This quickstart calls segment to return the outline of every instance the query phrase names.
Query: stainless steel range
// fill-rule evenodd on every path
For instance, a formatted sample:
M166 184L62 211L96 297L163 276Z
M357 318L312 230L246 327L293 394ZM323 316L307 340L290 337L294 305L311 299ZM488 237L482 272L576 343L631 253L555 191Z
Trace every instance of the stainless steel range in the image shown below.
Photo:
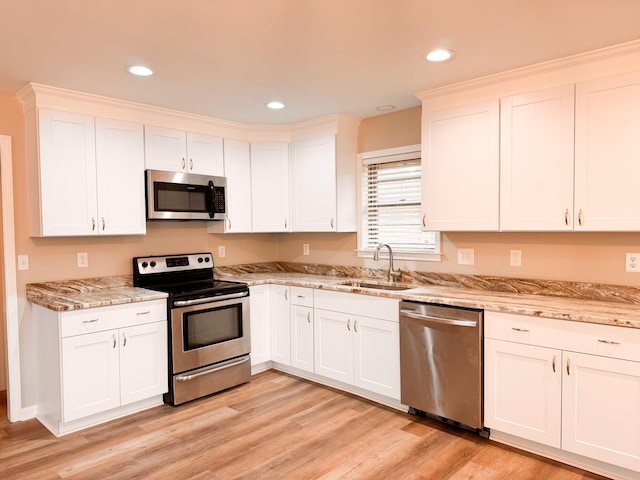
M214 275L214 261L211 253L198 253L177 255L138 257L133 259L133 274L134 286L168 292L169 344L169 391L165 396L165 402L176 405L238 385L249 381L251 373L250 360L250 333L249 288L244 283L215 280Z

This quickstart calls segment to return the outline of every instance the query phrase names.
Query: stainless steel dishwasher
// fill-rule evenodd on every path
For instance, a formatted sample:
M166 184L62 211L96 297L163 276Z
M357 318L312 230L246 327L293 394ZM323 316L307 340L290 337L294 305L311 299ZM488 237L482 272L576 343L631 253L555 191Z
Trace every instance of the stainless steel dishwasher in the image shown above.
M483 377L482 366L483 310L478 310L407 301L401 301L400 306L400 354L401 376L401 402L409 407L409 413L416 414L422 413L437 417L441 420L471 428L487 438L488 430L483 427Z

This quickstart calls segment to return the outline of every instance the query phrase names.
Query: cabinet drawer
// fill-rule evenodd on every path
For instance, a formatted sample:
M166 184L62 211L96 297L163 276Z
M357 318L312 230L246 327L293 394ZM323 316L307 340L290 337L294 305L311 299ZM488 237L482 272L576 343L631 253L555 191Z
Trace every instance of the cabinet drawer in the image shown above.
M640 329L588 323L494 312L485 312L484 337L495 339L540 346L627 360L640 361Z
M138 302L126 304L77 310L60 313L60 325L61 337L66 337L148 323L166 320L167 311L166 300L156 300L145 302Z
M293 286L291 289L291 304L294 305L313 307L313 300L314 296L312 288L304 287L297 287Z

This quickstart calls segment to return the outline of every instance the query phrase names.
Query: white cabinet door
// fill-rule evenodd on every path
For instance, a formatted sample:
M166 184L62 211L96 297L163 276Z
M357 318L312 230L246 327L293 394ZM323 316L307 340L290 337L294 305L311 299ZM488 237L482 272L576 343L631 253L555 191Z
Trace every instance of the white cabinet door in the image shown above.
M366 317L353 317L354 353L354 385L396 399L400 400L400 363L399 340L399 324L395 322Z
M484 387L485 393L484 420L485 426L557 448L561 447L561 357L562 351L554 349L485 338L484 369Z
M313 373L314 369L314 321L313 308L311 307L296 305L291 305L291 366Z
M343 313L318 309L314 310L314 355L315 373L330 378L349 384L353 384L354 376L354 355L352 330L353 326L353 321L350 315Z
M118 336L118 330L113 330L62 338L62 396L63 400L62 421L67 422L118 407L120 403L120 390Z
M552 231L573 230L574 133L574 84L501 98L500 139L500 229L504 231Z
M250 287L250 308L251 330L251 364L256 365L268 362L271 358L270 354L271 318L271 285L258 285Z
M575 229L585 231L640 231L640 204L637 193L640 174L640 71L621 75L578 83L576 87L575 176Z
M39 129L39 148L41 228L39 234L43 236L97 235L97 201L94 117L40 108L38 112Z
M325 135L307 139L295 141L291 144L291 193L292 231L310 232L337 231L337 212L336 143L336 135Z
M563 352L563 382L562 403L563 407L562 426L562 446L565 450L640 472L640 411L638 407L640 396L640 363L591 355Z
M146 230L144 163L144 143L143 128L141 124L101 118L95 118L95 129L98 209L96 230L100 234L114 235L133 234L144 234Z
M499 225L499 104L497 99L486 102L437 111L428 111L423 114L422 140L423 150L423 174L422 193L423 225L426 230L447 231L497 231Z
M263 142L261 143L251 143L251 186L252 208L252 232L283 232L289 230L289 167L288 144L277 142Z
M291 364L290 346L291 342L290 329L290 290L288 286L276 285L271 285L271 360L282 364L289 365Z
M221 227L225 233L236 233L251 232L252 227L251 198L251 176L250 147L248 142L224 139L223 143L224 149L224 168L227 181L227 219L223 222L211 222L207 230L218 234Z
M167 343L167 322L156 322L124 328L119 330L120 360L120 396L121 406L165 393L168 389L167 358L168 354Z
M223 151L223 147L222 138L214 136L193 133L187 131L186 138L187 166L188 173L218 176L224 176Z
M145 163L147 169L152 169L179 172L187 172L186 141L186 132L157 126L144 125L145 147Z

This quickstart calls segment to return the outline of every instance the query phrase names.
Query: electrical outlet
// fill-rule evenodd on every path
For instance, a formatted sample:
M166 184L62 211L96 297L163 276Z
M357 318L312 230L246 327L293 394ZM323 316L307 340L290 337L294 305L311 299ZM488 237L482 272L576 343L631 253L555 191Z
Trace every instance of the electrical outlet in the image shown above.
M88 267L88 253L86 252L78 252L77 255L77 267L79 268L83 268Z
M510 266L515 266L520 267L521 265L522 254L521 250L510 250Z
M221 258L225 257L226 253L226 249L225 246L219 246L218 249L218 257Z
M463 265L474 265L474 248L467 248L465 249L458 249L458 264Z
M29 259L28 255L18 255L17 259L18 263L17 266L18 270L29 270Z
M303 244L303 255L309 255L309 244Z
M626 253L626 272L640 272L640 253Z

